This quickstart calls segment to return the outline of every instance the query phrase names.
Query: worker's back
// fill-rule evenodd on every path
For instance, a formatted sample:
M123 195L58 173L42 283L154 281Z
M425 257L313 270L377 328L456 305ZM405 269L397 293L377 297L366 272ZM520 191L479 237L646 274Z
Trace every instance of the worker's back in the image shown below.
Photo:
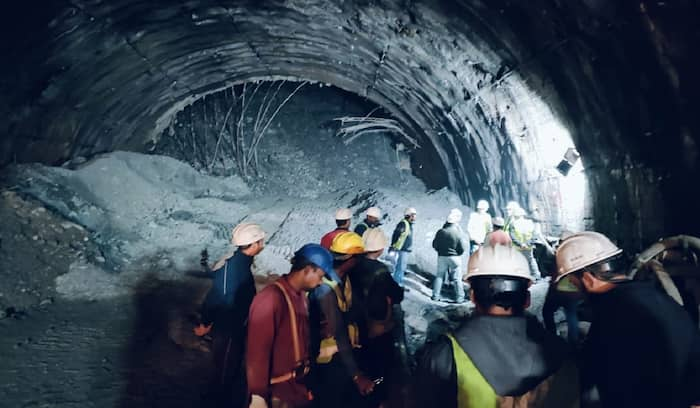
M547 332L533 317L501 316L478 316L468 320L450 337L444 337L427 349L420 362L416 394L422 407L460 408L489 406L496 407L551 407L562 408L579 406L578 372L565 343L557 337Z
M700 335L685 311L668 296L645 282L619 283L614 289L602 294L592 295L589 299L593 308L594 316L583 360L586 364L584 381L597 384L604 407L658 407L687 407L700 400Z

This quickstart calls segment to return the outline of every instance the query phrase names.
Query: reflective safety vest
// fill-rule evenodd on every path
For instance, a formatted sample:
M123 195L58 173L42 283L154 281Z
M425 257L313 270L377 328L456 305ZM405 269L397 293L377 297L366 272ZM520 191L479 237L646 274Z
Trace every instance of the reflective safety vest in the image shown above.
M462 348L452 334L446 334L451 343L457 376L457 408L480 408L521 407L542 406L562 408L579 408L579 401L578 372L574 361L565 361L558 371L554 373L528 392L519 396L499 396L474 364L468 355Z
M445 334L449 338L452 347L457 376L457 408L496 408L498 404L498 397L493 388L486 380L476 367L469 357L464 351L452 334Z
M391 247L397 250L401 250L404 245L405 242L409 236L412 231L411 230L411 226L410 222L406 219L405 218L400 221L405 224L404 225L404 230L400 235L396 241Z
M579 290L571 281L568 276L566 276L557 283L556 284L556 290L560 292L564 292L571 293L578 292Z
M534 234L534 224L531 220L524 218L513 220L512 229L512 238L522 244L524 244L529 248L531 248L530 242L532 241Z
M329 286L335 294L338 306L344 317L348 313L352 305L352 287L350 279L346 279L342 292L339 284L335 281L327 278L323 276L323 283ZM321 364L328 364L332 359L333 355L338 352L337 342L334 335L321 340L319 354L316 361ZM359 335L359 329L357 323L352 322L347 325L348 337L351 347L356 348L360 348Z
M483 214L476 212L471 212L467 226L467 231L469 235L470 240L474 241L479 244L483 243L487 234L493 230L492 220L490 214L487 213Z

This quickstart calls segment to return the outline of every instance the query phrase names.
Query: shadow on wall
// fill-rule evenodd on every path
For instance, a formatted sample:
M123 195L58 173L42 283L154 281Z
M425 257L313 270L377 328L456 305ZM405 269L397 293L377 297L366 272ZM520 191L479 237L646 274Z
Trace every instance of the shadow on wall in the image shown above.
M161 280L152 275L143 278L135 288L133 329L125 351L124 361L127 384L118 406L123 408L144 407L189 407L200 406L214 372L213 359L206 342L200 341L192 332L198 306L209 287L208 282L203 279L175 282Z

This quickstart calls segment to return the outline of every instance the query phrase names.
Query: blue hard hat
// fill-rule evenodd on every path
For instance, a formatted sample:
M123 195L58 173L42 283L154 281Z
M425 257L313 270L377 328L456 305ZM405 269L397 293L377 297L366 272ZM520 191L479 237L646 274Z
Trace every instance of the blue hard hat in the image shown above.
M333 264L333 258L330 252L325 248L318 244L310 243L303 246L295 252L294 256L295 258L300 257L322 269L327 275L332 276L334 275Z

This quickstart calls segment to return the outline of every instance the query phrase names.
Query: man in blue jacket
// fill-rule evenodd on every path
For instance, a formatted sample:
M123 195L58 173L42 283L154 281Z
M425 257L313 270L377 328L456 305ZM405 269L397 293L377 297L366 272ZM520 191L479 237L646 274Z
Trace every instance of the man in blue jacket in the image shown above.
M263 250L265 234L260 225L249 223L241 223L233 229L231 242L237 248L234 252L225 256L213 266L214 274L213 283L201 308L201 324L195 328L195 335L204 336L211 332L213 336L213 351L216 368L215 378L216 384L212 393L217 405L237 408L244 406L246 397L245 371L243 365L246 326L249 309L256 292L255 284L251 269L254 257Z

